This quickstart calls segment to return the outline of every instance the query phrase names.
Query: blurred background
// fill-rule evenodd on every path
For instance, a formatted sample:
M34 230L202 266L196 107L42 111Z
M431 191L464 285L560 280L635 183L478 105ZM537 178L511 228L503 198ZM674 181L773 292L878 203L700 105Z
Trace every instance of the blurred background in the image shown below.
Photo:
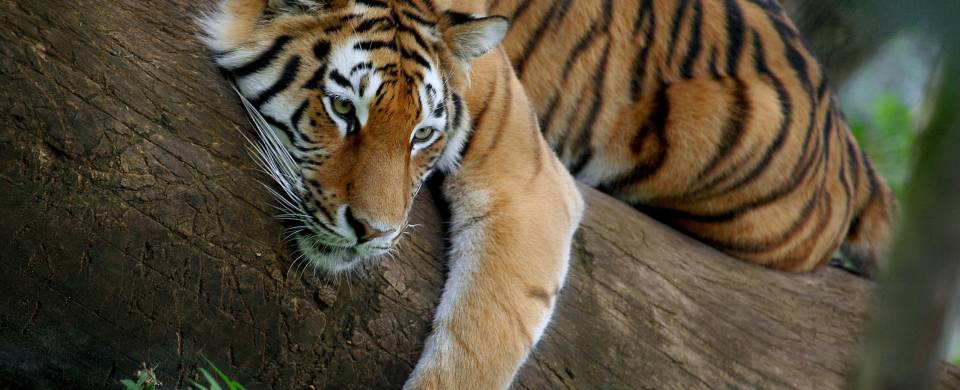
M910 176L915 150L914 145L920 130L924 128L932 106L928 94L942 56L943 36L952 36L936 23L916 16L926 11L957 8L954 0L923 0L915 3L874 0L781 0L787 11L806 36L828 72L851 127L861 146L871 157L876 167L886 179L900 200ZM952 363L960 365L960 310L954 308L945 356ZM941 12L939 19L949 21L949 12Z
M840 99L850 125L861 146L865 149L895 192L898 198L902 197L903 191L911 170L911 160L914 142L923 126L928 109L926 95L927 87L938 63L940 45L913 31L907 31L896 36L886 43L841 85L837 86ZM948 351L948 360L960 366L960 318L954 318Z

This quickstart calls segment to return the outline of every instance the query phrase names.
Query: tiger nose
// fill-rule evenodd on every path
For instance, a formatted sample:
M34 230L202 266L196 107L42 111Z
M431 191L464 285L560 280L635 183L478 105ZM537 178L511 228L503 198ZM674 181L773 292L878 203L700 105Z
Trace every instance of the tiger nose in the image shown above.
M369 223L356 217L353 212L351 207L347 207L345 215L346 221L354 232L357 239L357 244L359 245L381 237L387 236L395 231L393 229L387 230L378 230L371 227Z

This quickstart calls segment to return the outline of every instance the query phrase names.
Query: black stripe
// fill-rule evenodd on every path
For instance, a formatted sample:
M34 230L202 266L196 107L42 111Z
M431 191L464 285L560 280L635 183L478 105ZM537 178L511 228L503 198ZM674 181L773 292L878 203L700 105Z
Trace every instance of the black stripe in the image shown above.
M562 75L560 80L568 80L571 69L576 62L593 41L597 33L597 25L595 22L579 39L567 57L563 67Z
M747 0L750 2L769 12L776 13L774 14L779 14L782 10L776 2L771 0Z
M464 147L461 156L467 156L473 145L473 133L482 126L482 123L485 118L491 102L496 93L499 84L494 83L490 88L490 90L483 100L482 99L483 105L473 119L472 117L472 128L471 135ZM502 71L502 69L498 71Z
M294 112L291 116L290 120L291 126L294 130L299 130L299 123L302 116L309 104L309 100L304 100L298 108Z
M737 67L744 44L744 21L742 12L736 0L725 0L726 17L727 45L726 57L727 61L726 69L727 75L732 75L737 74Z
M355 0L355 3L358 4L370 7L377 8L389 8L388 4L385 2L378 0Z
M515 70L517 75L522 75L524 68L532 53L539 45L539 43L545 34L548 27L552 24L554 20L560 21L566 13L572 1L570 0L555 1L540 21L531 38L526 42L519 58L514 61Z
M824 160L815 158L819 153L813 153L807 161L799 165L799 169L794 174L790 181L785 185L778 188L765 196L761 197L723 211L706 214L701 214L689 213L681 211L673 210L662 212L669 214L669 217L675 219L681 219L703 223L724 223L740 217L752 210L775 202L797 190L811 172L817 173L824 164Z
M828 85L829 84L828 79L825 75L821 75L821 79L816 92L818 101L822 101L824 99L825 95L829 90Z
M266 122L270 125L278 129L285 134L285 135L292 144L296 142L296 138L290 128L285 124L279 121L271 116L267 115L261 113L261 115Z
M382 24L392 25L392 21L390 17L378 17L366 20L358 25L354 30L355 33L364 33L370 30L375 27L379 24L384 23Z
M307 82L305 82L302 88L307 89L313 90L318 89L322 86L322 82L326 72L327 67L325 63L318 68Z
M279 55L285 47L292 39L290 36L279 36L271 46L254 60L240 67L228 70L235 77L239 78L247 76L260 70L270 65Z
M638 8L638 12L634 23L633 34L636 35L639 31L642 26L643 21L646 19L648 14L651 10L651 6L652 0L643 0L642 5Z
M667 55L665 59L668 64L670 63L677 45L676 42L682 22L685 11L688 8L689 0L678 0L678 6L671 20L671 30L667 45L668 51Z
M680 231L690 235L711 246L726 252L753 253L762 253L776 248L785 244L789 238L797 234L809 219L820 197L821 192L816 191L804 205L799 215L787 230L778 237L773 239L762 240L758 242L745 242L741 240L734 242L723 241L698 234L677 224L678 219L684 219L683 213L674 210L653 208L640 205L633 205L637 208L659 220L663 221Z
M312 179L305 177L306 182L314 188L311 188L317 192L314 196L310 197L305 201L301 201L302 205L315 220L320 225L327 228L324 224L317 220L314 214L318 211L324 214L328 221L334 221L334 220L330 212L321 204L316 199L320 197L317 194L322 194L322 187L320 183Z
M418 15L407 10L401 11L402 15L411 20L417 23L425 26L430 27L434 26L437 22L429 21Z
M579 156L569 167L570 172L576 177L586 165L592 157L593 153L591 142L592 131L594 128L596 119L603 105L603 98L605 90L605 77L607 73L607 67L611 45L608 40L599 65L593 72L594 83L593 96L594 100L589 110L588 115L580 131L574 146L579 147L581 151Z
M415 61L418 64L427 69L431 69L430 63L419 53L413 50L401 49L400 51L401 57Z
M547 109L542 116L538 117L541 123L542 132L545 134L549 134L553 119L555 116L556 109L559 105L560 98L555 93L551 98L550 102L547 107Z
M766 61L759 35L754 30L753 37L755 52L756 68L759 73L766 76L774 88L777 95L783 117L780 124L778 132L773 142L767 149L760 160L746 175L742 177L730 186L722 191L725 192L731 189L739 188L748 184L759 177L766 169L773 158L783 147L786 142L787 135L793 118L793 106L784 84L775 76L771 73Z
M743 80L739 79L735 79L735 86L733 90L733 104L731 108L727 110L728 114L723 128L719 147L714 155L711 159L698 174L697 177L701 179L705 178L717 168L718 168L720 163L729 157L731 153L739 144L746 126L747 119L749 119L752 109L751 103L747 96L747 86Z
M642 93L643 83L646 77L647 65L649 54L654 41L656 29L656 24L655 11L650 4L650 1L645 1L643 6L647 8L648 12L643 14L649 20L648 24L648 28L645 35L643 47L634 60L633 67L633 76L631 80L631 100L635 102L639 100Z
M702 2L698 0L694 4L694 16L692 21L693 29L688 46L688 50L681 66L681 75L685 78L690 80L693 76L693 72L692 68L695 61L701 50L702 44L701 30L702 26Z
M805 57L788 41L784 39L784 43L786 47L786 56L788 61L800 80L803 84L805 90L809 93L813 93L813 88L808 71Z
M263 92L257 97L251 100L251 103L258 108L268 101L274 96L290 86L295 79L299 71L300 65L300 56L295 55L288 61L284 67L280 77L273 85Z
M477 18L471 14L453 11L446 11L445 14L452 24L456 25L466 23L477 20Z
M530 7L534 2L532 1L524 1L520 3L520 5L507 17L511 22L515 21L525 13ZM509 29L513 27L515 23L510 23ZM494 6L489 7L489 9L496 9L496 7ZM507 36L510 35L508 30Z
M850 171L849 163L848 161L850 157L841 146L838 147L840 162L838 176L844 190L846 198L846 210L849 210L852 199L853 189L848 178ZM842 138L843 137L842 133L838 132Z
M453 121L451 122L455 127L459 128L461 124L463 108L461 97L457 93L452 93L451 96L453 104Z
M796 169L792 173L789 182L766 195L741 205L731 208L726 211L709 214L694 214L672 211L673 218L680 218L693 221L709 223L719 223L726 222L739 217L753 209L770 204L792 193L799 188L812 172L816 175L827 162L825 158L818 158L826 155L829 140L825 138L821 142L817 142L816 147L812 152L807 153L809 139L816 122L813 111L811 111L807 133L807 137L798 160L795 165ZM828 111L828 115L824 119L823 128L830 128L833 124ZM736 190L738 186L731 186L726 190Z
M331 80L337 84L345 88L351 89L353 88L351 82L337 70L333 70L330 74Z
M402 33L406 33L413 37L416 43L419 47L421 49L428 52L432 50L433 46L423 39L418 30L414 29L404 26L399 26L398 31Z
M493 153L490 153L496 149L503 137L503 132L508 130L506 124L510 117L510 112L512 109L513 90L510 82L511 73L507 71L503 71L501 84L504 88L506 94L502 99L498 99L503 111L500 116L500 120L497 125L493 130L497 133L492 137L492 141L488 144L486 149L487 153L483 155L480 163L484 164ZM505 62L509 61L504 58L503 69L509 69L510 64ZM478 127L480 122L478 121Z
M363 62L353 66L350 71L349 74L351 76L355 73L363 69L370 69L374 68L372 62Z
M358 42L354 45L354 50L371 51L384 48L382 49L396 50L396 45L394 41L380 41L371 40Z
M329 27L325 28L324 31L326 33L334 33L339 31L347 27L349 22L360 17L359 15L355 14L349 14L340 17L338 22Z
M326 61L328 55L331 47L330 42L326 41L319 41L314 44L313 48L313 52L316 59L320 60L321 62Z
M708 61L707 68L713 80L719 80L723 77L720 71L717 67L717 63L718 53L717 47L711 47Z
M852 187L853 187L855 191L859 191L859 185L861 169L859 158L860 154L857 152L857 148L849 134L847 134L845 138L846 139L847 153L850 160L850 165L852 172L851 176L853 183Z
M390 71L394 71L395 72L399 71L399 66L396 64L387 64L378 67L373 71L381 73L390 73Z
M317 41L313 47L313 52L316 59L318 59L321 65L314 73L308 81L304 83L302 88L309 89L317 89L320 87L327 68L326 62L331 46L329 42L325 41Z
M666 159L668 147L665 130L671 109L666 87L661 87L655 96L651 114L630 142L631 151L635 154L641 154L646 144L651 140L657 142L655 153L634 166L632 170L605 183L601 183L597 188L603 192L611 194L647 179L658 170Z
M781 103L781 111L784 115L784 120L780 126L780 130L777 137L772 145L748 174L742 177L736 182L725 186L718 190L714 188L736 174L743 172L745 168L742 165L755 155L753 154L744 155L730 166L732 167L708 182L701 185L689 193L695 195L698 199L702 199L726 193L737 189L742 185L756 178L760 171L764 169L772 156L784 143L786 132L789 127L790 118L792 114L792 109L782 83L771 74L766 62L764 52L757 33L752 32L753 40L753 51L754 67L759 74L766 76L778 94L778 99Z
M432 7L431 5L427 5L425 6L429 9L424 9L424 8L421 3L416 2L411 0L400 0L414 8L418 11L423 12L429 11Z
M319 147L309 145L309 141L305 141L301 138L297 136L302 133L292 131L291 128L284 123L268 115L260 114L266 122L273 127L281 131L298 151L305 154L321 150L321 148ZM300 161L295 155L294 158Z

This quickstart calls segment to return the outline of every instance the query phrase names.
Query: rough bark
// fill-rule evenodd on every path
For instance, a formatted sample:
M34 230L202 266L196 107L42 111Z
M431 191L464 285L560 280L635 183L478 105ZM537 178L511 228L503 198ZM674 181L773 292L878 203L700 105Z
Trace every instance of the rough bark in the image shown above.
M241 110L197 43L191 18L210 3L181 0L164 2L79 0L31 2L0 1L0 214L0 387L109 388L143 362L155 365L166 388L183 386L202 353L252 388L390 388L402 383L417 358L443 279L439 216L426 195L420 198L412 219L420 224L395 258L352 277L331 281L291 265L291 250L283 243L284 227L271 217L270 198L257 182L266 178L254 169L239 133L248 129ZM590 207L576 241L571 273L552 326L519 376L516 388L837 388L852 370L872 285L832 268L804 276L784 274L738 262L672 231L604 195L583 188ZM942 388L960 387L960 369L944 365L939 380Z

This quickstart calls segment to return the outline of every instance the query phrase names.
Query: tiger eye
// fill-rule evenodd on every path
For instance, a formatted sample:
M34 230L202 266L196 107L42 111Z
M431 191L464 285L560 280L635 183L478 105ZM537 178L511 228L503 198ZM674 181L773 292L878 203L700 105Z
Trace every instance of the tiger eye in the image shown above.
M421 142L428 140L432 136L435 131L435 129L431 127L423 127L418 129L414 131L413 137L414 141Z
M332 98L332 105L335 112L341 115L345 115L351 113L354 107L349 101L336 98Z

